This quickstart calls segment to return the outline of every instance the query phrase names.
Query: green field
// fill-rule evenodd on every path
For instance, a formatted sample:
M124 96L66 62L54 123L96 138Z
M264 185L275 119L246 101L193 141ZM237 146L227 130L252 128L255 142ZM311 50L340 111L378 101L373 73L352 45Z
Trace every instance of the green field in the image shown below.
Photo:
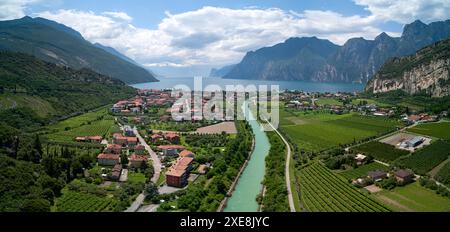
M68 118L69 119L64 120L52 125L48 126L49 131L50 130L55 130L59 131L64 130L68 128L73 128L81 126L86 124L86 123L98 120L101 118L113 120L113 116L112 116L108 114L108 110L105 108L103 108L96 111L90 112L85 113L77 116Z
M101 109L101 110L93 112L86 113L60 122L56 124L49 126L46 130L50 132L45 136L50 142L63 143L67 143L74 142L75 137L80 136L92 136L99 135L104 137L104 138L108 137L111 133L119 131L119 128L115 124L114 118L110 115L108 113L107 109Z
M388 171L389 169L390 168L382 164L375 162L371 162L373 163L366 164L354 169L341 172L338 173L346 178L346 179L351 180L361 177L366 177L369 171L380 170Z
M388 162L392 161L402 156L409 154L409 152L404 150L400 150L391 145L375 141L371 141L371 142L363 144L359 146L352 148L353 152L361 153L372 156L376 159L381 161Z
M316 105L333 105L342 106L343 104L343 103L337 100L338 99L330 98L320 98L315 101Z
M440 123L435 123L421 124L416 126L412 128L406 129L409 131L415 133L426 135L443 139L448 140L450 140L450 122L442 122Z
M309 151L319 151L324 150L341 145L347 144L367 138L379 135L395 129L398 126L402 126L399 122L383 118L375 117L369 117L352 114L339 115L322 112L316 112L307 114L292 112L283 112L280 119L281 129L286 132L293 141L298 144L300 148Z
M129 172L128 175L128 180L129 182L138 183L146 183L147 178L146 178L144 174L142 173Z
M56 206L55 210L59 212L109 212L113 211L116 204L116 201L110 198L97 196L93 194L76 192L67 190L63 194L60 198L57 199L55 204Z
M321 164L315 163L301 169L299 178L300 182L301 201L306 209L311 212L385 212L390 210L388 209L367 195L359 191L348 183L347 180L332 172Z
M366 102L368 104L374 104L380 107L388 107L392 106L392 105L385 103L384 103L371 99L357 98L359 99L353 99L351 103L355 105L360 105L358 104Z
M419 150L408 157L400 161L402 165L412 169L418 174L424 175L442 162L447 159L450 154L450 143L439 140L424 148Z
M450 212L450 199L445 197L440 196L433 191L424 187L420 186L420 183L415 182L402 187L397 187L390 191L384 190L380 192L375 194L376 198L396 211L430 212L441 211Z

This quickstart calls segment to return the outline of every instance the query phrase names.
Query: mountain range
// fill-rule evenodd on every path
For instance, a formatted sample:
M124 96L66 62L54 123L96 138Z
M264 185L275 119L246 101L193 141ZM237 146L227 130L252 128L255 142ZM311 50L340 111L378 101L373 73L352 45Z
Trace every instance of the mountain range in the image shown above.
M405 25L401 37L392 37L383 32L373 40L367 40L363 38L350 38L342 47L327 40L314 37L291 38L282 43L248 52L239 64L231 66L230 70L225 69L226 74L220 73L222 78L238 79L283 80L299 80L319 82L347 82L367 83L370 79L389 58L409 55L426 46L450 37L450 20L435 22L427 24L417 20L412 23ZM218 70L214 70L215 75Z
M80 33L64 25L42 18L32 18L28 16L20 19L5 21L0 21L0 50L7 51L25 53L46 61L54 63L61 66L66 66L75 69L89 68L98 73L118 79L128 84L136 83L158 81L152 73L136 64L134 61L113 49L99 44L93 44L85 40Z
M29 128L37 127L55 120L68 117L109 104L115 101L133 96L136 90L123 82L117 79L97 73L89 69L85 68L77 70L41 60L27 54L1 51L0 54L0 122L18 128Z
M380 93L398 90L402 90L409 94L424 94L435 97L442 97L450 94L450 38L436 43L419 50L416 54L398 58L394 58L387 61L367 84L365 90L374 93Z

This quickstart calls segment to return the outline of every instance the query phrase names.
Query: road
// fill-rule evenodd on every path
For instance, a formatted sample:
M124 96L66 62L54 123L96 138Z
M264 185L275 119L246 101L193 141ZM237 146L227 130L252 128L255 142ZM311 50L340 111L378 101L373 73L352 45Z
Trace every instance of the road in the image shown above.
M143 145L150 155L154 169L154 174L151 180L152 182L156 184L159 178L161 170L161 166L162 166L161 162L157 155L146 142L139 133L139 132L135 126L133 129L134 133L138 139L141 145Z
M146 142L139 133L139 132L135 126L133 129L134 133L138 139L141 145L143 145L150 155L154 169L154 174L151 180L154 184L156 184L159 178L161 170L161 164L160 160L157 155ZM145 198L145 196L144 192L140 194L139 194L137 198L133 202L125 211L126 212L136 212L141 206ZM150 211L145 211L148 212L152 212Z
M287 149L287 153L285 167L285 180L288 193L288 200L291 213L292 212L296 212L293 198L292 193L291 185L289 167L290 169L291 150L289 143L286 140L276 128L267 120L266 121L273 129L279 136L283 141L284 142Z
M159 207L159 204L150 204L152 205L141 206L143 207L139 208L137 212L156 212L158 207Z
M145 196L142 192L141 195L140 193L133 203L123 212L136 212L139 208L143 202L145 198Z

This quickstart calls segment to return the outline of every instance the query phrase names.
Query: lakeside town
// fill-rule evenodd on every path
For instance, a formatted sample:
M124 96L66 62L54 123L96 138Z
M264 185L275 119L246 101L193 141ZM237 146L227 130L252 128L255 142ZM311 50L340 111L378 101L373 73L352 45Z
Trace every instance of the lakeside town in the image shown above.
M450 205L450 0L381 1L361 0L321 1L135 1L0 0L0 211L12 228L53 224L52 229L73 224L83 230L98 225L100 230L129 230L135 227L173 231L268 231L289 228L321 227L366 229L369 223L388 228L397 225L403 229L427 225L448 228ZM334 213L354 213L344 220ZM418 212L419 220L407 212Z
M189 121L172 119L171 115L175 98L171 97L170 90L139 90L135 97L128 99L122 99L106 110L114 119L114 124L120 129L109 135L94 134L86 136L75 136L72 141L83 144L101 144L104 148L96 157L97 165L101 170L101 179L99 186L109 186L113 183L124 183L141 171L151 169L150 173L143 176L142 182L152 186L152 190L144 189L134 195L135 197L125 211L142 211L146 212L179 210L179 196L183 195L189 185L207 186L211 179L207 175L209 171L215 168L214 155L227 150L226 142L235 137L237 132L235 121L224 121L206 122L195 118ZM420 112L363 98L357 94L341 93L310 93L299 91L281 92L282 110L288 113L303 115L331 115L329 117L355 117L382 122L395 122L395 127L367 140L355 141L347 145L341 145L337 148L331 148L316 155L308 154L309 164L318 158L319 162L332 170L337 169L336 173L354 172L358 174L343 174L354 187L365 189L369 193L376 194L384 189L390 190L397 186L404 186L414 182L432 181L423 178L411 168L397 163L391 163L391 159L382 159L390 153L405 155L419 151L439 140L431 136L412 133L406 130L419 125L434 124L446 119L448 113L444 110L438 114ZM303 119L290 117L285 118L281 117L282 123L290 121L297 125L304 125ZM298 158L298 151L294 151L294 163L306 163L303 158ZM198 140L215 144L198 144ZM382 150L385 154L377 156L377 150ZM446 188L444 183L436 182L438 186ZM371 144L370 149L362 149L366 144ZM282 131L284 135L290 139L291 134ZM234 182L238 181L239 176L234 176ZM309 152L300 151L300 156ZM90 173L85 172L85 179ZM205 98L202 105L208 102ZM223 191L231 192L232 188ZM356 119L353 123L359 123Z

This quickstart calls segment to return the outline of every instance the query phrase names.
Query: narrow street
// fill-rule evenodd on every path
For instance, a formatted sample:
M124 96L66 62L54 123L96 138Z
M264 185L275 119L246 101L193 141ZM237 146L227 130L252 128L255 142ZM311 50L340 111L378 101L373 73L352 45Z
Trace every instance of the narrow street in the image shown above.
M151 180L152 182L156 184L159 178L161 170L161 162L157 155L146 142L139 133L139 132L135 126L133 129L134 133L138 139L141 145L143 145L150 155L154 169L155 172Z
M151 180L154 184L156 184L159 178L161 170L161 164L160 160L157 155L146 142L139 133L139 132L135 126L133 129L134 133L138 139L141 145L143 145L150 155L154 169L154 174ZM145 196L144 192L138 195L138 196L132 204L124 211L127 212L136 212L141 206L145 198ZM144 211L147 212L151 212L155 210L156 208L155 209Z

